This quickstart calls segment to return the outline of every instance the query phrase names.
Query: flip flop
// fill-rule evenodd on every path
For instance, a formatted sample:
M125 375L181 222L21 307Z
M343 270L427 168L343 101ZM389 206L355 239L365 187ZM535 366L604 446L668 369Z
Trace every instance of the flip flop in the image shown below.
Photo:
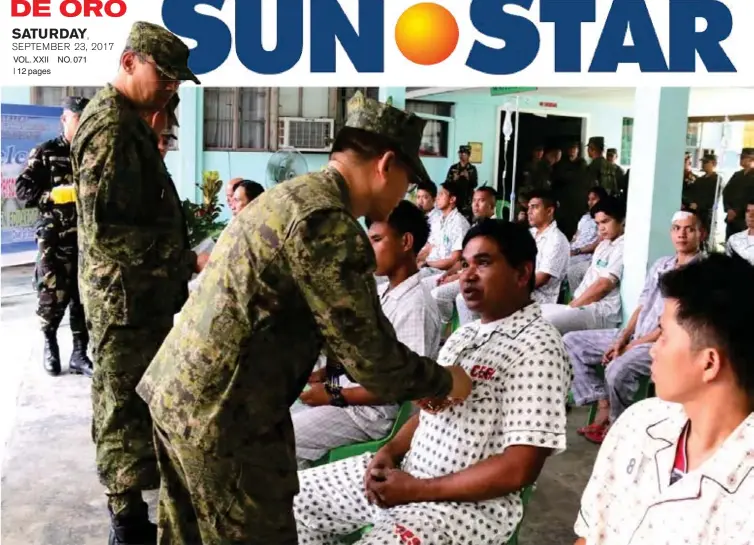
M610 427L609 425L605 425L601 427L601 428L585 434L584 437L586 439L590 442L596 444L601 445L605 439Z
M603 424L597 423L593 423L586 426L577 429L577 434L581 435L582 436L586 435L588 433L598 430L605 425Z

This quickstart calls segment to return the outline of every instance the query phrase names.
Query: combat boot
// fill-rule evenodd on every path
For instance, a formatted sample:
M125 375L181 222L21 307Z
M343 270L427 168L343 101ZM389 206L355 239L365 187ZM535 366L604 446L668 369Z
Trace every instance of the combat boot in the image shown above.
M69 373L80 374L91 378L93 374L93 364L87 355L88 339L86 335L82 334L73 334L73 348L70 360L69 361Z
M61 367L59 347L56 336L56 332L48 332L44 332L45 341L44 345L43 362L45 371L52 376L60 375Z
M111 516L111 524L109 536L108 545L156 545L157 541L157 526L149 520L147 507L144 503L143 508L132 514L127 515Z

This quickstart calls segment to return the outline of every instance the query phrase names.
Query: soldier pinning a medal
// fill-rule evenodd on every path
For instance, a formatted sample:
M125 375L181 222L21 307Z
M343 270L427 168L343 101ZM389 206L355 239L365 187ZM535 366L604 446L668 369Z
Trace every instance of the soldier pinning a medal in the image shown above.
M451 181L456 183L461 190L461 194L458 203L458 209L469 221L473 220L471 209L471 202L474 191L478 184L478 173L476 167L470 162L471 148L469 145L460 145L458 152L459 161L450 167L446 177L446 181Z
M343 365L353 379L386 402L417 400L425 410L440 410L469 396L472 381L461 366L444 367L415 353L398 341L393 327L381 310L374 277L376 262L370 241L356 218L384 221L416 182L429 180L418 154L425 121L415 115L356 93L347 105L345 125L336 136L327 167L272 187L242 209L220 236L200 283L136 389L150 407L162 480L158 513L160 545L241 543L292 544L298 542L292 502L298 491L297 464L290 407L299 397L322 351ZM329 394L333 405L344 402L336 390Z
M148 545L156 543L158 529L150 520L141 492L159 487L159 475L153 440L153 429L148 407L136 393L135 388L172 326L174 317L188 297L188 282L193 273L201 271L209 257L190 250L186 223L180 199L160 153L158 134L165 129L152 127L152 117L170 105L182 80L199 81L188 67L189 49L178 37L154 23L136 22L131 29L116 78L90 101L73 141L71 155L79 214L80 285L96 362L92 386L93 422L92 428L98 475L106 490L111 520L109 541L110 545Z
M73 349L69 362L69 372L92 377L92 363L87 355L88 339L84 310L80 298L77 280L78 269L77 214L70 156L70 144L79 124L80 116L89 101L84 97L69 97L64 101L61 122L64 130L57 138L44 142L30 152L26 169L18 176L16 183L17 196L26 202L26 207L39 207L40 217L36 226L36 237L38 253L34 274L34 282L38 297L37 314L40 318L44 342L43 366L48 374L55 376L61 374L61 361L57 332L67 308L69 309L69 321L73 339Z

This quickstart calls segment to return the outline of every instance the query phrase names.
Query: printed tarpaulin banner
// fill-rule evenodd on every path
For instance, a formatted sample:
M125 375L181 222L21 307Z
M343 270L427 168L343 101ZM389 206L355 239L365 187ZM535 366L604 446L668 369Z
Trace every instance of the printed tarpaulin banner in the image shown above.
M0 238L0 252L5 253L29 251L36 248L34 227L39 214L38 208L26 208L25 203L16 196L16 179L26 167L28 156L33 148L45 141L54 138L60 134L62 108L3 104L0 107L0 140L2 147L2 224Z

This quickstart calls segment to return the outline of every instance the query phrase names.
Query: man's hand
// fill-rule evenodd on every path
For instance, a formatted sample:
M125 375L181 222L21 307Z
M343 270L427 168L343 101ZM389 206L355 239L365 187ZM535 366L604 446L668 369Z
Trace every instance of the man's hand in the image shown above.
M422 410L431 414L437 414L456 404L460 404L460 401L456 401L446 398L425 398L420 400L415 401L414 404Z
M731 222L735 221L737 215L735 210L730 208L727 212L727 222Z
M438 279L437 284L439 286L453 282L459 278L459 274L458 273L450 274L446 272Z
M382 447L374 456L367 467L364 478L365 493L370 504L377 504L377 497L371 490L371 485L383 478L386 473L396 467L396 461L390 453L388 447Z
M331 400L329 395L325 389L324 383L311 384L311 387L300 395L299 400L306 405L313 407L329 405Z
M397 469L390 469L388 470L374 470L368 485L367 492L368 501L384 509L396 506L415 502L419 500L418 492L421 486L421 480L416 478L405 472Z
M202 272L202 271L206 266L209 260L210 254L205 252L197 254L195 270L197 274Z
M604 354L602 359L602 363L605 367L616 358L620 356L625 352L627 345L627 341L621 336Z
M324 383L326 376L326 369L323 368L313 372L310 376L308 380L308 384Z
M472 379L462 367L457 365L446 367L451 373L453 380L453 385L449 397L453 402L460 402L465 400L471 393L473 385Z

